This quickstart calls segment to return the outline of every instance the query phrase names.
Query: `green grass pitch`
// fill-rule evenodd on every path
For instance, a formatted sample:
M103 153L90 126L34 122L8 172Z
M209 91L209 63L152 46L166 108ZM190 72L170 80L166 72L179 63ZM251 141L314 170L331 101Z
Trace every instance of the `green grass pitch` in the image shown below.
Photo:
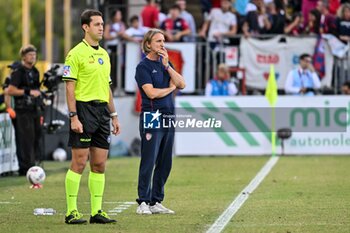
M43 188L37 190L29 189L29 184L24 177L0 177L0 232L75 232L172 232L205 232L241 191L255 176L267 161L269 157L194 157L182 158L174 158L173 169L166 186L166 197L164 201L164 205L176 211L176 215L162 215L140 216L136 214L137 181L139 158L124 158L110 159L107 165L105 194L103 208L119 221L116 225L88 225L73 226L64 224L65 202L64 179L69 162L45 162L44 166L47 177ZM270 173L240 209L223 231L225 232L350 232L350 156L345 157L341 156L311 156L309 157L282 157L275 166ZM78 207L88 220L90 209L87 183L88 167L83 176L79 192ZM33 216L33 210L40 207L57 209L57 214L52 216ZM112 215L116 209L122 211L116 215Z

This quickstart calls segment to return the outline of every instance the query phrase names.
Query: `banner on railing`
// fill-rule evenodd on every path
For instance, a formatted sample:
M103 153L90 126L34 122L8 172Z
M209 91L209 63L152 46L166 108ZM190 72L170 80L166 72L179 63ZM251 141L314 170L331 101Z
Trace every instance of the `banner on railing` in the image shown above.
M196 52L196 43L167 43L166 46L169 55L169 59L174 66L174 67L185 79L186 84L186 88L181 92L186 93L191 93L195 92L195 80L196 62L195 58ZM140 44L134 43L127 43L126 46L125 77L125 91L130 92L135 92L137 85L135 79L135 72L137 64L141 61L141 53Z
M254 155L271 155L271 117L266 114L272 111L265 97L193 97L181 96L176 98L176 106L181 109L181 114L194 116L201 115L203 120L214 116L217 121L218 115L222 114L222 119L227 119L227 123L223 123L223 127L219 130L214 128L210 131L200 132L197 128L186 132L178 130L175 136L175 155L182 155ZM350 154L349 150L350 142L350 124L349 117L350 102L348 97L342 96L320 96L314 97L282 96L278 98L276 109L276 131L279 127L292 129L292 137L285 140L285 153L289 154L306 155L304 154L321 155ZM278 140L277 153L281 153L280 141Z
M13 127L10 118L8 114L2 113L4 114L0 114L0 174L1 174L5 172L16 171L20 168L18 168L18 163L16 153L15 139Z
M288 72L298 66L299 62L299 56L303 53L307 53L313 56L317 40L316 38L300 38L280 36L277 36L267 40L262 40L251 38L247 39L243 37L241 38L240 49L241 53L240 66L246 69L246 85L254 88L265 89L269 73L270 64L275 64L276 78L279 89L283 89ZM322 80L322 84L325 86L330 86L332 78L332 74L333 58L327 45L324 46L325 58L325 70L326 68L325 76Z

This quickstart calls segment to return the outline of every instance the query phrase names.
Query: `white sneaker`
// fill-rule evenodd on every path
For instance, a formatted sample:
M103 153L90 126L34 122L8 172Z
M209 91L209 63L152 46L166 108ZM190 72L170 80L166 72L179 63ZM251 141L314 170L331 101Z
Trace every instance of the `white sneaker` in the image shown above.
M137 208L136 213L142 215L149 215L153 213L150 210L150 209L149 205L144 202L142 202Z
M160 203L156 202L156 204L152 206L149 207L149 209L152 213L153 214L175 214L175 212L174 211L169 209L165 207Z

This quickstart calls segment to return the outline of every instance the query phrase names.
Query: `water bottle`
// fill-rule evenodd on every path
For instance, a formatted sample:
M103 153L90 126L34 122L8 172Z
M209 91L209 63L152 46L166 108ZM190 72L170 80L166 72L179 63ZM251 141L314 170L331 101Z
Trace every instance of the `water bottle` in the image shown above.
M56 210L55 210L52 208L35 208L33 214L36 215L52 215L56 214Z

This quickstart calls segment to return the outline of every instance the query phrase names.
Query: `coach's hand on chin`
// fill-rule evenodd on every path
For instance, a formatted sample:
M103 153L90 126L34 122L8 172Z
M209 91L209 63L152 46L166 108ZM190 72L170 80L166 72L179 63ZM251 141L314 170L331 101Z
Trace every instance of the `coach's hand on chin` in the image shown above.
M71 118L71 129L76 133L83 133L83 126L79 120L77 116L75 116Z

